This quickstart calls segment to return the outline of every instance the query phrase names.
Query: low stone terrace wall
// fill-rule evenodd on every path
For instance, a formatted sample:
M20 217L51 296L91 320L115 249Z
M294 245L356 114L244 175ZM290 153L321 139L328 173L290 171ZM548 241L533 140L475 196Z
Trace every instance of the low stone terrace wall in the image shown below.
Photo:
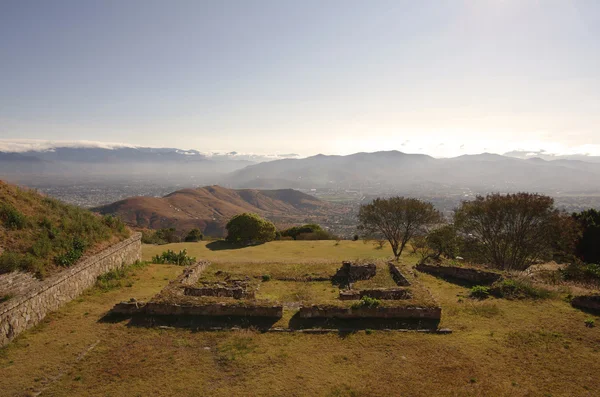
M144 312L148 315L166 315L170 316L174 315L183 316L216 316L239 317L271 317L280 318L283 314L283 305L273 305L271 306L254 304L242 305L235 305L218 303L195 305L180 305L172 303L160 303L148 302L144 308Z
M98 276L127 264L131 264L141 259L141 234L137 233L131 237L104 250L99 253L84 260L64 271L41 282L29 291L20 296L15 297L0 305L0 347L6 344L23 331L36 325L50 312L56 310L64 304L74 299L87 289L94 285Z
M477 285L489 285L501 279L502 275L494 272L475 269L451 266L439 266L422 264L418 264L415 268L419 271L443 278L450 278L463 281Z
M298 313L299 317L304 318L333 318L346 319L369 318L389 318L412 319L422 319L441 320L441 307L380 307L370 308L366 307L358 308L345 308L330 306L309 306L307 307L301 307Z
M388 263L390 273L391 273L392 277L397 285L400 286L410 286L411 284L400 271L396 265L392 262Z
M344 290L340 291L339 298L342 300L356 300L360 299L364 296L369 296L367 297L385 300L398 300L411 299L412 295L408 289L400 288L380 288L378 289L348 290Z

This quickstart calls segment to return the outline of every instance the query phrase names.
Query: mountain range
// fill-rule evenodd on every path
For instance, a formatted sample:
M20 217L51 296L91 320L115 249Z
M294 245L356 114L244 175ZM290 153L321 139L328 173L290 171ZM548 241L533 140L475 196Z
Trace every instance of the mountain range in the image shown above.
M288 187L295 188L316 188L337 187L371 189L394 189L409 192L431 192L465 188L478 192L495 191L515 191L522 190L547 193L600 191L600 163L586 162L575 160L557 160L549 161L538 158L523 159L487 153L476 155L465 155L453 158L439 159L420 154L408 154L397 151L360 153L344 156L333 156L319 155L301 159L285 159L251 165L235 171L225 177L224 182L229 186L241 187L268 188Z
M305 158L288 158L265 162L270 158L246 156L233 152L217 155L207 155L195 150L183 150L172 148L117 147L113 148L87 147L55 147L50 150L0 151L0 178L31 185L42 181L49 184L62 179L66 184L103 178L103 182L114 180L127 181L135 178L156 183L184 186L217 184L231 188L248 188L271 189L294 188L308 189L312 188L357 189L381 191L400 191L409 194L432 194L467 189L477 193L524 190L545 193L569 192L578 193L600 192L600 161L597 157L579 156L574 159L540 154L544 157L527 157L527 153L515 151L510 156L486 153L475 155L465 155L453 158L435 158L422 154L409 154L396 151L385 151L370 153L358 153L342 156L321 154Z

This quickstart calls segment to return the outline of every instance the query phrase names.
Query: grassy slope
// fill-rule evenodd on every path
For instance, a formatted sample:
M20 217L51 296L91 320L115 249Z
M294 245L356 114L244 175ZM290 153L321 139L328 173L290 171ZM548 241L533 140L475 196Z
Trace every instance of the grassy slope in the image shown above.
M525 301L491 300L476 302L458 297L468 290L424 274L419 277L443 305L442 326L455 330L450 336L376 331L370 334L362 332L343 337L335 335L262 334L245 331L217 332L194 332L184 329L165 330L127 327L127 322L103 323L98 321L114 303L131 297L148 298L181 272L181 268L167 265L152 265L135 273L133 286L104 293L92 292L48 317L40 327L25 333L7 348L0 349L0 388L4 395L21 395L61 372L65 375L47 387L44 396L88 395L136 396L203 395L222 396L275 395L298 396L380 396L399 395L422 396L600 396L600 384L597 380L600 345L600 327L586 328L583 321L590 316L572 308L563 300ZM329 241L319 242L284 242L230 251L210 251L201 244L189 244L187 249L210 259L240 263L259 258L272 261L319 258L337 260L349 252L351 258L387 255L359 242L343 242L338 247ZM78 362L77 357L98 341L97 346ZM144 247L144 255L149 256L156 247ZM414 257L406 256L404 262L414 262ZM268 254L272 248L277 254Z
M0 246L4 251L4 257L0 257L0 273L14 268L35 272L42 276L46 273L57 270L54 261L55 257L68 251L73 248L73 238L77 237L84 241L86 247L84 254L92 254L119 240L128 236L129 232L122 223L114 219L112 223L86 210L41 195L33 190L24 189L0 181ZM19 218L18 224L11 222L9 213ZM7 258L10 253L18 255Z

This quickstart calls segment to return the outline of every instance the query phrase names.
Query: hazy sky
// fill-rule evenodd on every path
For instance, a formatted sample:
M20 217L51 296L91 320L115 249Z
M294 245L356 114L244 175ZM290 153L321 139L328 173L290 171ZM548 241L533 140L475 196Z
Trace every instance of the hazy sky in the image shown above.
M268 153L333 154L394 149L443 156L484 151L503 152L513 149L600 153L600 1L539 0L401 1L282 1L202 1L0 0L0 139L92 140L189 149Z

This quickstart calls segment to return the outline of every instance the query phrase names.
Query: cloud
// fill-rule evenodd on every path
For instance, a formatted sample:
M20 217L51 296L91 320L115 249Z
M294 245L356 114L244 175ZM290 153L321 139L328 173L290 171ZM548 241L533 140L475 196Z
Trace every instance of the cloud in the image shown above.
M88 141L84 140L80 141L54 141L46 140L24 139L0 139L0 152L21 153L31 151L43 152L44 151L52 151L58 148L93 148L114 149L127 147L131 148L138 147L138 146L123 143L117 143L94 141Z

